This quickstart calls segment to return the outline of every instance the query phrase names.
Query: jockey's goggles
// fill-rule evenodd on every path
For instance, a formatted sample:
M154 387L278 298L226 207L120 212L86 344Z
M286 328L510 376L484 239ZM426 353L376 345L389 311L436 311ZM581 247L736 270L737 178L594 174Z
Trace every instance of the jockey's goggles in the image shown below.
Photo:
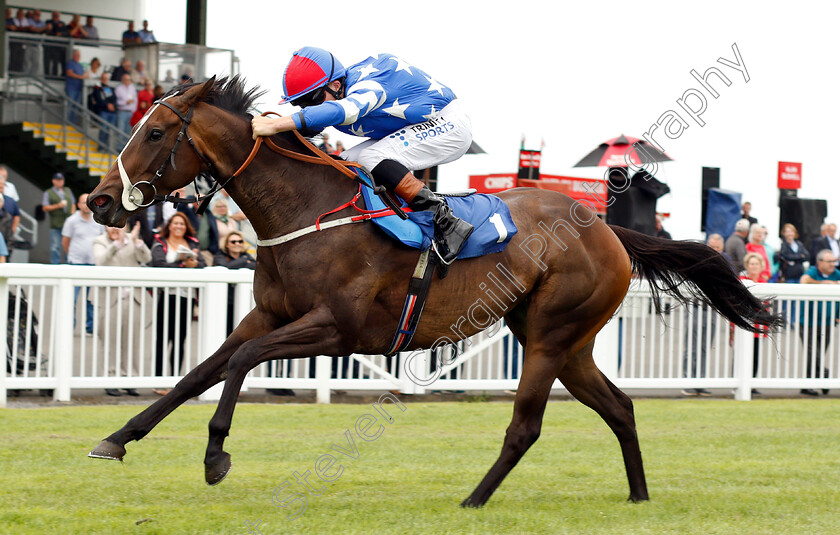
M291 101L291 104L303 108L321 104L325 101L326 91L326 86L314 90L296 99Z

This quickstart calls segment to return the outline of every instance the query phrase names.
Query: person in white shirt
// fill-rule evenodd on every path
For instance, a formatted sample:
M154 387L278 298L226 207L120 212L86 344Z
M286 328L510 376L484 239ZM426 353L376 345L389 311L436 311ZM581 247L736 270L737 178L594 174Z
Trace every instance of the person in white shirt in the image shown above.
M137 107L137 91L131 80L131 76L127 73L122 75L120 85L114 89L117 103L117 128L123 131L126 135L130 135L131 130L130 121L132 115Z
M62 245L67 255L68 264L75 265L94 265L93 240L104 232L105 227L93 220L92 213L87 204L88 194L81 194L77 204L78 210L67 218L62 229ZM94 307L88 296L85 320L85 330L88 335L93 335ZM74 287L74 304L78 297L80 287Z
M5 180L5 189L2 193L7 196L18 202L21 200L14 184L8 181L8 168L4 165L0 164L0 181Z

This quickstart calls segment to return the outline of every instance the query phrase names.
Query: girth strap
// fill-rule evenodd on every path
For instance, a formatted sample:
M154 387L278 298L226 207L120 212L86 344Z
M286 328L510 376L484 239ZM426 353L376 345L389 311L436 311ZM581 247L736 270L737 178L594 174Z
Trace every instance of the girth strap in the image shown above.
M409 283L406 299L395 336L389 349L384 353L387 357L403 350L409 345L413 337L422 314L430 286L434 269L438 262L437 255L431 255L428 248L421 253Z

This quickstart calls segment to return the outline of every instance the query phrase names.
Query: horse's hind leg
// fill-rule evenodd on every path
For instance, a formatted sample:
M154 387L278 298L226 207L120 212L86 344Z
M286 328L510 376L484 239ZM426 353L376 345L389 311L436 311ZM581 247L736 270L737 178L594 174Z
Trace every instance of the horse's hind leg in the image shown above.
M592 357L592 342L564 366L557 377L575 398L598 413L616 435L620 445L630 488L629 500L635 502L649 500L638 438L636 432L633 405L630 398L609 381L596 366Z
M127 442L141 439L147 434L161 421L183 403L193 397L202 393L225 378L229 359L244 341L272 330L273 325L266 325L258 311L254 310L247 316L214 354L192 370L177 384L173 390L131 419L120 429L104 440L89 453L89 457L118 460L122 460L126 452L124 447Z
M522 374L514 403L514 413L511 423L507 429L501 453L498 459L474 491L461 505L465 507L479 507L485 504L493 493L530 447L539 438L544 411L556 373L557 361L531 350L533 344L526 349Z

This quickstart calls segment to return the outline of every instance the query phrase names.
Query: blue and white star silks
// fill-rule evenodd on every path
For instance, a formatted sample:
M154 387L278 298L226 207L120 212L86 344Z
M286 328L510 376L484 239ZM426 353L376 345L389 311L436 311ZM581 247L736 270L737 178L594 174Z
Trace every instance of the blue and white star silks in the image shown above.
M347 70L345 98L306 108L292 116L297 128L305 127L316 130L331 126L351 135L381 139L407 126L425 122L437 116L444 107L455 99L453 91L418 68L390 54L381 54L351 66Z

